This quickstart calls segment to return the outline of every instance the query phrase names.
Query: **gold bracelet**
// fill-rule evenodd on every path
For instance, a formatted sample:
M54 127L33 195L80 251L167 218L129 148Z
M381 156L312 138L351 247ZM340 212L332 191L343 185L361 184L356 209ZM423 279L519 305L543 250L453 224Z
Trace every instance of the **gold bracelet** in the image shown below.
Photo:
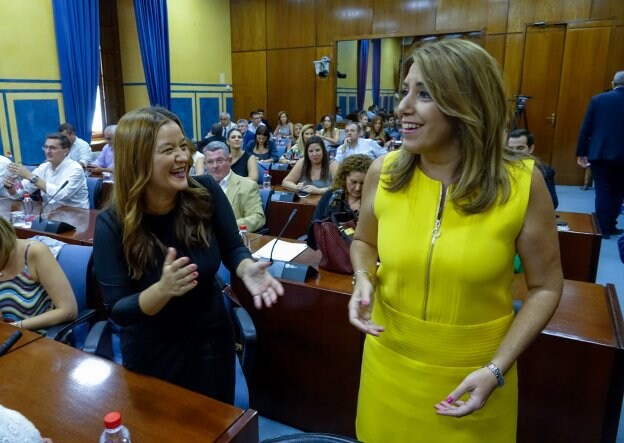
M352 285L355 286L357 276L363 274L367 275L370 282L373 283L373 279L372 275L369 271L364 269L360 269L355 271L352 278Z

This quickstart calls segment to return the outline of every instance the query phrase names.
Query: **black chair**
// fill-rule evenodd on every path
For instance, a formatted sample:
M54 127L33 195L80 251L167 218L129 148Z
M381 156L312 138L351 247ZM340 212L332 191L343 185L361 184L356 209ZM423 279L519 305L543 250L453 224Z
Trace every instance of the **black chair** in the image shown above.
M360 441L351 438L338 435L323 433L300 433L298 434L287 435L264 440L260 443L361 443Z
M94 177L87 177L87 186L88 190L89 200L90 209L98 209L100 205L101 201L102 191L102 187L103 179Z

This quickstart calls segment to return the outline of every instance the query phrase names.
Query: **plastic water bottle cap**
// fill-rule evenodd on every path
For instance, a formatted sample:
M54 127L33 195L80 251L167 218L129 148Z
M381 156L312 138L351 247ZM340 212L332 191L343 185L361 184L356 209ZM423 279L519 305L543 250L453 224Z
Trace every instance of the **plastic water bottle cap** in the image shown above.
M122 418L120 413L118 412L109 412L104 418L104 423L106 428L109 429L113 429L119 427L122 423Z
M24 198L30 198L30 194L28 193L24 193Z
M247 230L247 226L245 225L240 225L239 228L241 230Z

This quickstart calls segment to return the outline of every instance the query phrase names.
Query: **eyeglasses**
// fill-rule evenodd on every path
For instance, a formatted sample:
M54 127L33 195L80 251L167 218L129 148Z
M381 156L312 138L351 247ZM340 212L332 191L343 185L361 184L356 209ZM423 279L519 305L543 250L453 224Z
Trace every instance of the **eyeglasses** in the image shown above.
M60 147L51 145L50 146L46 145L44 145L41 147L43 151L47 151L45 150L51 151L53 152L58 150L61 149Z
M227 160L222 158L214 160L207 160L206 163L208 166L212 166L216 164L217 166L221 166L226 163Z

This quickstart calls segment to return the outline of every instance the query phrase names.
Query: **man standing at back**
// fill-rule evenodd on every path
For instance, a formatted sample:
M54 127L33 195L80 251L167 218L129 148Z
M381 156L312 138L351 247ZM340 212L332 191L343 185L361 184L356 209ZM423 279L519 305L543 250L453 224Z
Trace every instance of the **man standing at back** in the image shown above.
M599 224L604 238L608 238L612 235L621 235L624 230L617 228L616 223L624 197L624 71L620 71L615 74L612 82L613 90L596 95L591 99L579 134L577 148L577 163L584 168L591 164L595 185L595 208Z
M227 139L228 134L231 129L237 128L237 125L231 121L231 119L230 114L226 112L222 112L219 117L221 128L221 136L225 139Z
M75 129L71 123L64 123L59 126L58 131L67 137L71 141L71 146L68 157L73 160L79 162L82 166L84 168L92 161L92 153L91 146L85 141L78 137L75 132Z

